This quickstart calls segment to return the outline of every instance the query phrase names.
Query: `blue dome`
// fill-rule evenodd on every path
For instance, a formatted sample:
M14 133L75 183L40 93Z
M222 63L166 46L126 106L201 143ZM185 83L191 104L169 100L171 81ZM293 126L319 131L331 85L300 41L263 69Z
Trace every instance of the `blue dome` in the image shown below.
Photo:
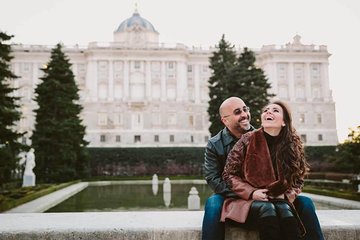
M157 32L151 23L147 20L141 17L139 13L136 10L131 17L122 22L115 32L123 32L130 28L131 28L134 26L140 26L146 29L147 30L154 32Z

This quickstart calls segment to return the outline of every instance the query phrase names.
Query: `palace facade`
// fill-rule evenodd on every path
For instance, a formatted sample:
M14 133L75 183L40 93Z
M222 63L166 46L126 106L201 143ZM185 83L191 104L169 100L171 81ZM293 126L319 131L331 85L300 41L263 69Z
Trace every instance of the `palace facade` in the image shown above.
M89 147L145 147L168 146L205 146L210 136L207 110L208 104L208 80L211 74L209 67L209 58L216 49L190 48L182 44L168 45L159 42L159 34L152 24L135 11L133 15L121 23L114 33L114 41L109 43L90 42L87 47L71 46L64 46L63 50L70 59L75 78L80 90L80 102L84 108L81 117L87 130L86 138L90 143ZM282 46L266 45L256 51L257 65L264 70L272 86L271 90L279 98L288 102L292 108L294 124L306 145L334 145L338 143L335 118L335 106L329 86L328 68L330 55L326 46L304 45L297 34L292 42ZM14 81L14 87L20 88L15 94L21 97L22 112L23 116L18 127L20 131L28 131L22 142L29 144L35 119L33 111L37 104L33 101L34 91L43 73L40 69L49 61L51 46L12 44L13 53L12 70L19 78Z

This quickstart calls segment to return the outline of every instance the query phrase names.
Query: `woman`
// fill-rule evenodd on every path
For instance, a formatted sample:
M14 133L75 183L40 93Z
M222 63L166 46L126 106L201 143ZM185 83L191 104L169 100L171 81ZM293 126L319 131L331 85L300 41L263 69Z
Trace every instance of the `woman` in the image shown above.
M304 176L308 170L301 141L299 137L292 126L291 113L284 103L280 101L276 101L267 105L263 110L261 116L262 128L258 130L244 134L229 153L223 174L223 178L240 198L227 198L224 203L222 213L221 221L228 219L241 223L245 223L245 226L256 227L259 231L261 240L266 239L298 239L305 234L304 228L292 204L295 198L301 191Z

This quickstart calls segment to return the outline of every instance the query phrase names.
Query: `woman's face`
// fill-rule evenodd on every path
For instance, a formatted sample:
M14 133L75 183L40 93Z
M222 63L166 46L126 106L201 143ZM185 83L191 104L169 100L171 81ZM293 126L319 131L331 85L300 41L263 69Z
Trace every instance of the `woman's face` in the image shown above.
M270 104L264 108L262 113L261 115L261 119L262 125L265 130L270 128L272 132L278 134L283 126L285 126L285 123L283 117L283 110L281 106L276 104Z

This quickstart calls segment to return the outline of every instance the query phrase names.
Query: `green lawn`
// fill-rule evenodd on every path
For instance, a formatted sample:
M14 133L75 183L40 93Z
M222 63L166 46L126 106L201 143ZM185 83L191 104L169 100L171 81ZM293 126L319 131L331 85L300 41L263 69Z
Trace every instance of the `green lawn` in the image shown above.
M0 191L0 213L30 201L58 190L73 184L80 181L73 181L69 182L60 184L39 184L33 187L25 187L21 188L5 189Z

